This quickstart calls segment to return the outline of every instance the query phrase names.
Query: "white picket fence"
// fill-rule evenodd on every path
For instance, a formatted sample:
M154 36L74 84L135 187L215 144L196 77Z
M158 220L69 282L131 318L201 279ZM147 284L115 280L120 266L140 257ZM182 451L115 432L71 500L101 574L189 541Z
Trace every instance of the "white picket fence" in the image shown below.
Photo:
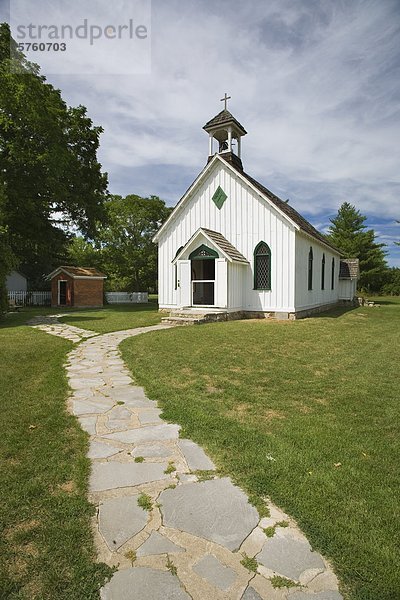
M16 302L17 304L25 306L51 306L51 291L8 291L8 299Z
M131 293L127 292L106 292L105 296L108 303L111 304L137 303L148 303L148 292L135 292Z
M51 291L8 291L8 299L14 301L18 304L25 306L51 306ZM148 303L148 292L136 292L132 293L124 292L105 292L106 299L109 304Z

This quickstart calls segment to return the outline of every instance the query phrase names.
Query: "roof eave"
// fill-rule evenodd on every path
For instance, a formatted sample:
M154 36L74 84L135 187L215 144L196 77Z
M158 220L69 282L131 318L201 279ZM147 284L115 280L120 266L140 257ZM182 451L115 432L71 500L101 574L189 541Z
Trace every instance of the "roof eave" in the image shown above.
M53 271L48 275L45 278L45 280L49 280L55 276L60 273L64 273L73 279L105 279L108 277L104 275L92 275L82 276L76 275L68 271L67 268L63 267L59 267Z
M314 236L300 227L299 226L299 230L302 234L311 239L318 242L326 247L331 251L335 252L340 255L338 256L343 256L343 254L340 250L329 244L329 242L325 242Z
M238 121L230 119L226 119L225 121L221 121L220 123L211 125L205 125L202 129L208 133L211 133L228 125L233 125L242 135L246 135L248 133L244 128Z
M262 192L255 186L245 177L227 161L223 159L223 157L219 155L216 155L222 160L224 164L228 166L235 174L239 176L242 181L247 185L259 196L265 200L268 204L270 206L280 214L287 221L291 223L291 224L296 230L300 230L300 226L296 223L269 199L267 195Z

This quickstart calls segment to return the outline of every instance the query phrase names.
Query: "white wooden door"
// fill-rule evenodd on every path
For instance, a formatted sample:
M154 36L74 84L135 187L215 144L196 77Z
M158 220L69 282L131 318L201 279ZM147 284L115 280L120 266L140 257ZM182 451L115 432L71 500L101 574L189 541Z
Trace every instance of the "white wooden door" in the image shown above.
M226 308L228 299L228 265L226 259L215 259L215 306L222 308Z
M182 307L191 305L191 260L180 260L177 262L178 266L178 274L179 306Z

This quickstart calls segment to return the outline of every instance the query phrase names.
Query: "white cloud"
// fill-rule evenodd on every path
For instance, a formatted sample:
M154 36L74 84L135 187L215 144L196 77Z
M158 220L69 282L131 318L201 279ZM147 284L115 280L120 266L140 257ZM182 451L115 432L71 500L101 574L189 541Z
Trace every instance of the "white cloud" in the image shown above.
M399 140L400 136L400 60L399 51L400 13L397 0L354 0L350 3L319 0L263 0L243 1L154 0L152 4L152 71L150 75L130 76L50 77L51 81L60 87L68 103L88 105L90 116L104 127L100 157L113 182L123 169L126 192L135 192L135 177L129 184L127 170L148 172L150 166L163 165L174 174L179 166L186 173L200 170L206 161L207 137L201 130L202 125L223 107L219 101L225 91L232 96L229 108L250 133L243 140L243 159L246 170L317 221L325 224L344 200L349 201L370 216L400 218ZM154 192L176 201L183 192L181 179L177 178L176 186L154 177Z

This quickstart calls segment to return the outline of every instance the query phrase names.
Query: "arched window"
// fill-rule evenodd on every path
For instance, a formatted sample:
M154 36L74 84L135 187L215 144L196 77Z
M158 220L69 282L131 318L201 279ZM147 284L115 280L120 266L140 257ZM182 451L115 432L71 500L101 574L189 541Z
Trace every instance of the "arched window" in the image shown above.
M311 246L309 251L308 258L308 290L312 290L313 286L313 251Z
M211 248L203 244L197 248L189 255L189 259L192 260L197 259L201 260L208 259L212 259L219 258L219 256L217 252Z
M335 261L334 257L332 257L331 272L331 289L334 290L335 272Z
M322 261L321 266L321 290L324 290L325 288L325 253L323 253Z
M268 245L262 241L256 247L254 253L254 289L259 290L271 290L271 251Z

